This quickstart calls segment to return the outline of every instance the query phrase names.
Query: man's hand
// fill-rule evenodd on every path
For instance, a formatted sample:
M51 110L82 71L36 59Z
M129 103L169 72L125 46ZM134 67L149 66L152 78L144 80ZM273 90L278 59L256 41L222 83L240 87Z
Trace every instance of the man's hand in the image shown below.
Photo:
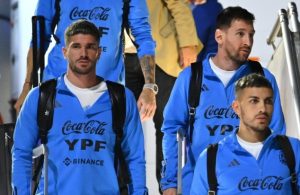
M32 86L31 83L27 82L25 82L23 86L22 92L21 93L19 97L14 106L14 107L16 110L16 114L18 115L22 105L24 101Z
M141 120L142 122L146 120L150 119L154 116L156 108L156 99L155 94L151 89L145 88L144 88L141 93L140 95L137 103L140 114ZM143 55L139 60L144 77L145 81L145 83L155 83L155 63L154 56L148 55Z
M179 62L182 69L186 68L186 67L190 66L191 63L196 62L197 58L197 51L196 46L186 46L188 47L184 47L180 48L180 54L179 52L180 61L181 62Z
M146 121L146 120L150 119L154 116L156 109L156 98L154 92L150 89L144 88L141 93L137 102L138 109L140 113L140 117L142 122Z
M171 188L167 189L163 191L163 195L176 195L177 193L177 192L176 188Z
M33 70L33 49L31 48L29 48L27 55L27 70L25 80L22 91L16 103L15 103L14 107L16 110L16 111L17 116L25 99L27 95L32 87L31 79L31 75Z

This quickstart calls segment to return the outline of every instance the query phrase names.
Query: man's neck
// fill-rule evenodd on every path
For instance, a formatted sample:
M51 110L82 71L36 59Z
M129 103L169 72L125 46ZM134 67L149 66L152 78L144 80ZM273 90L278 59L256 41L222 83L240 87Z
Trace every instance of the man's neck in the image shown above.
M263 142L269 135L269 129L261 130L255 130L248 128L246 129L242 127L240 127L237 133L240 138L248 142L256 143L259 142Z
M88 75L72 74L68 74L67 72L67 79L74 85L80 88L90 88L96 85L100 82L99 78L94 74L92 75L86 74Z
M240 64L238 64L232 60L227 56L222 55L219 53L217 53L213 58L212 56L212 61L213 61L215 65L221 69L228 71L232 71L238 69L240 66Z

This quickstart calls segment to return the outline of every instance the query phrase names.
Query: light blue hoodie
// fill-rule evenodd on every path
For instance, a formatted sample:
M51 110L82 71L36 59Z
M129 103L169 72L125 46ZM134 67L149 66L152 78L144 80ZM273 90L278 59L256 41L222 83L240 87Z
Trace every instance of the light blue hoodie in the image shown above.
M210 54L203 62L202 93L201 91L200 103L196 110L192 145L188 143L187 154L187 162L183 169L183 191L184 195L189 194L190 187L192 180L195 163L201 152L211 143L215 143L221 140L225 135L233 132L239 126L239 119L232 109L231 104L235 98L234 91L234 83L240 78L247 74L252 73L249 64L242 65L238 68L226 87L223 84L213 71L209 62L209 58L214 54ZM188 97L189 85L191 74L191 68L189 67L182 72L177 79L168 102L164 111L164 120L162 130L164 134L163 141L163 150L165 162L165 167L163 168L161 184L163 190L177 186L177 149L176 132L181 128L187 130L189 126ZM264 69L265 77L271 82L274 92L274 114L270 126L275 131L285 135L285 124L280 102L279 92L275 78L267 69Z
M292 195L290 171L286 163L283 152L276 139L276 133L271 134L265 141L262 149L257 160L239 144L235 133L224 138L219 144L219 147L216 158L216 175L218 182L218 189L217 194L222 195ZM207 170L207 149L200 156L197 162L191 189L191 195L203 195L208 193ZM300 148L300 141L294 138L289 138L295 155L295 161L296 165L295 169L298 181L297 185L300 190L300 160L299 156Z
M114 154L115 139L116 135L112 129L112 122L111 103L109 95L107 91L96 101L94 105L87 109L83 109L78 99L67 88L61 76L58 80L54 113L53 125L47 134L48 141L47 145L49 150L48 183L49 194L65 194L80 195L87 194L92 195L105 194L115 195L119 194L119 190L118 183L114 166ZM12 175L12 184L14 189L18 195L30 195L30 186L32 166L32 149L37 145L39 137L39 132L37 124L37 104L39 88L34 88L28 95L17 120L14 136ZM132 181L129 187L131 194L141 195L147 191L146 185L145 172L144 143L143 134L135 99L130 91L126 88L126 116L123 134L122 148ZM42 194L43 186L43 178L41 178L38 192Z

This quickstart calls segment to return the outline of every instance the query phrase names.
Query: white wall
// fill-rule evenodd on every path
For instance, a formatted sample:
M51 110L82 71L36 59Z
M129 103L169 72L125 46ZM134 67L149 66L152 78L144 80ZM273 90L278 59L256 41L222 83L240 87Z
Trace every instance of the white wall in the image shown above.
M31 38L31 33L32 29L31 18L34 14L34 11L37 0L12 0L12 5L14 2L18 2L18 10L11 12L11 19L14 24L14 29L13 27L12 34L11 44L12 49L11 53L14 55L16 60L12 70L12 84L11 95L13 98L17 98L22 89L25 78L26 72L26 61L27 53L29 46Z

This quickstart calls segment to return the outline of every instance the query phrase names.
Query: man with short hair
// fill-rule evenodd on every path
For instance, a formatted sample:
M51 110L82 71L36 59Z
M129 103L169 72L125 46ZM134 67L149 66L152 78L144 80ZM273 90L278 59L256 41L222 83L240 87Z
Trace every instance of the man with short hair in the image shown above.
M125 83L123 51L123 27L126 22L129 26L137 44L139 46L137 51L141 69L144 75L144 83L149 85L142 89L138 99L138 105L142 120L147 120L154 115L156 108L156 103L155 94L151 88L155 83L155 64L154 60L155 48L155 43L152 38L150 25L148 21L148 12L147 5L145 0L126 0L104 1L87 0L83 1L65 0L38 0L36 8L35 15L45 17L45 40L42 40L46 51L49 47L52 38L55 38L55 43L48 55L48 60L45 67L43 75L43 81L61 76L67 69L67 62L62 55L61 51L64 46L64 31L71 23L79 19L85 19L93 23L97 26L101 40L100 46L102 50L101 58L97 63L96 74L108 80L116 82ZM27 72L22 91L14 107L18 112L25 98L32 86L33 60L33 45L30 45L27 56Z
M189 194L190 187L192 180L195 163L199 155L209 144L217 142L222 139L225 135L232 133L239 126L239 119L232 109L231 104L235 98L234 93L234 83L240 78L253 72L253 65L248 60L253 44L253 38L255 31L253 25L254 19L254 15L249 12L245 9L240 7L228 7L221 12L218 16L215 34L215 38L218 44L218 52L215 54L209 54L201 64L203 68L202 82L199 106L194 109L195 113L194 129L191 134L189 127L189 107L188 103L190 79L191 79L191 68L186 68L177 79L168 102L164 111L164 121L162 131L164 133L163 142L163 148L165 164L163 171L163 177L161 181L162 189L166 191L173 191L169 194L175 194L177 185L176 170L177 172L177 145L176 134L179 129L184 129L187 135L187 160L182 172L182 185L183 194ZM267 69L263 68L263 72L265 76L271 83L274 90L274 116L271 121L270 126L274 131L285 134L285 125L281 107L279 93L275 78Z
M300 141L294 138L289 138L295 158L295 174L292 178L288 164L290 159L285 157L282 141L277 140L278 133L268 127L272 119L274 96L272 85L265 77L255 74L250 74L238 80L235 86L235 94L236 98L232 104L232 107L240 119L239 128L235 132L221 140L218 144L216 155L216 164L214 169L207 162L208 151L206 150L201 154L197 162L194 174L191 190L192 195L199 195L208 194L209 189L207 176L208 174L208 169L215 171L217 182L217 189L216 194L221 195L243 194L244 195L252 194L267 195L287 195L298 194L297 191L292 191L291 182L295 179L296 189L300 190L300 160L299 156L300 146Z
M67 72L57 79L53 124L47 135L48 159L48 194L70 194L75 195L92 194L120 194L116 172L114 164L116 138L116 134L113 129L112 106L107 88L107 84L102 77L96 76L96 65L102 51L99 46L100 38L97 26L85 20L79 20L68 27L65 32L65 46L62 53L68 62ZM12 175L12 183L14 194L30 194L31 189L32 151L39 142L39 128L37 124L37 105L40 87L31 90L25 101L18 118L16 125L14 136ZM145 174L144 141L143 134L135 99L129 90L125 89L126 101L126 113L117 113L126 115L121 144L123 155L131 177L131 182L128 187L129 194L134 194L138 195L147 193ZM41 179L37 193L41 193L44 185Z

